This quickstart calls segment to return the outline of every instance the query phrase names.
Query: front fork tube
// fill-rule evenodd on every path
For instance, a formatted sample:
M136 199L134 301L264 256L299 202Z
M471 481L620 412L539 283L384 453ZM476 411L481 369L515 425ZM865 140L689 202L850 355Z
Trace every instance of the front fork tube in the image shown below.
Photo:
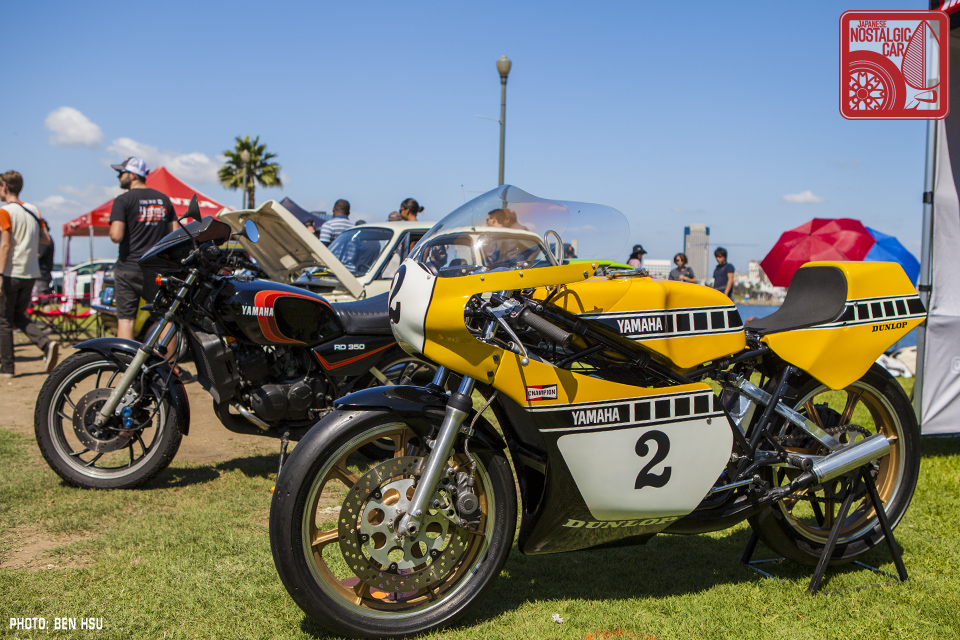
M103 425L115 411L133 382L140 373L143 366L153 354L156 346L166 349L175 332L171 331L164 336L163 332L174 320L175 314L189 290L199 277L196 271L191 271L184 283L177 293L173 302L161 320L153 330L146 342L140 346L137 353L129 365L115 388L98 413L94 423L99 427Z
M442 423L414 494L409 511L401 519L397 529L399 534L413 537L420 531L421 521L429 506L430 501L434 495L462 424L472 408L472 393L475 382L471 377L464 377L457 391L450 396Z

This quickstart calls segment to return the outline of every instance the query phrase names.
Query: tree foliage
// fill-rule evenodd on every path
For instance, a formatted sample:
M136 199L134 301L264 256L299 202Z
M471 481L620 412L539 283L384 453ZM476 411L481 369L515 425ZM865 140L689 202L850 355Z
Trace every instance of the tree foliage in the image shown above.
M257 184L263 187L283 187L279 174L281 168L279 164L270 160L276 157L276 153L266 152L266 144L259 144L259 135L252 140L249 135L241 137L236 136L234 149L222 152L227 161L218 172L219 181L226 188L233 190L242 189L246 194L244 207L249 209L255 206L255 189ZM242 154L245 149L250 155L250 159L245 168Z

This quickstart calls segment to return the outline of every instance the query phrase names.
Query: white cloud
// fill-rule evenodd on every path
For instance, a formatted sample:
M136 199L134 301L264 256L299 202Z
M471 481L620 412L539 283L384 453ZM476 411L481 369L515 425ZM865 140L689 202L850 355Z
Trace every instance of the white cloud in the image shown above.
M119 186L107 187L91 184L81 188L66 186L58 186L57 190L61 195L51 195L35 203L44 217L52 221L65 222L94 208L115 197L121 193Z
M136 156L144 159L147 163L151 170L160 166L164 166L171 172L182 180L192 183L203 183L214 184L218 183L217 172L226 159L219 155L212 158L200 152L182 153L162 149L125 137L114 139L108 150L120 157L118 161L130 156Z
M786 194L782 196L782 200L786 202L798 204L817 204L825 202L825 199L816 195L810 190L806 190L802 192L793 194Z
M103 134L100 128L79 111L71 107L64 106L53 111L45 118L45 127L54 134L50 137L50 143L54 145L96 147L102 140Z

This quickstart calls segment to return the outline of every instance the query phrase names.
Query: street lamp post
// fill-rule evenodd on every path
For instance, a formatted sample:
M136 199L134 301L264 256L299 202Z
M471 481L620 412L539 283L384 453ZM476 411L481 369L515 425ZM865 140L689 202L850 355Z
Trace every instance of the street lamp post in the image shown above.
M248 192L247 177L248 167L251 157L250 151L244 148L240 153L240 158L243 163L243 208L245 209L249 208Z
M499 174L499 180L498 185L502 186L504 183L504 158L505 136L505 102L507 78L511 68L511 60L504 54L497 62L497 68L501 78L502 93L501 100L500 133L500 151Z

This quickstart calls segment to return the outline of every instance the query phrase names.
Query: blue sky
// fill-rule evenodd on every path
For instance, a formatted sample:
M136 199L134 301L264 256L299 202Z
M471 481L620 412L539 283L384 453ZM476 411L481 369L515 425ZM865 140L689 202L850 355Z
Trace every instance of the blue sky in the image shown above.
M4 7L5 87L0 133L1 169L16 168L25 176L24 200L36 203L56 227L118 193L117 180L108 165L136 153L165 166L198 189L230 206L239 207L241 195L215 184L220 155L238 135L259 135L282 166L285 188L256 191L258 200L289 196L307 209L328 209L338 197L351 200L355 219L382 220L408 196L427 207L421 218L435 221L471 197L497 186L499 125L476 115L499 117L500 85L495 63L505 53L513 62L507 89L506 181L540 197L597 202L620 209L631 222L631 238L615 246L642 242L653 258L667 258L682 248L682 227L695 222L710 226L713 245L725 245L735 266L762 258L783 231L814 217L853 217L901 240L919 258L926 123L844 120L838 111L838 23L847 9L924 9L918 0L898 5L876 0L867 3L569 2L465 3L461 2L265 3L20 2ZM87 244L74 242L73 261L87 258ZM112 257L117 249L102 239L95 252Z

